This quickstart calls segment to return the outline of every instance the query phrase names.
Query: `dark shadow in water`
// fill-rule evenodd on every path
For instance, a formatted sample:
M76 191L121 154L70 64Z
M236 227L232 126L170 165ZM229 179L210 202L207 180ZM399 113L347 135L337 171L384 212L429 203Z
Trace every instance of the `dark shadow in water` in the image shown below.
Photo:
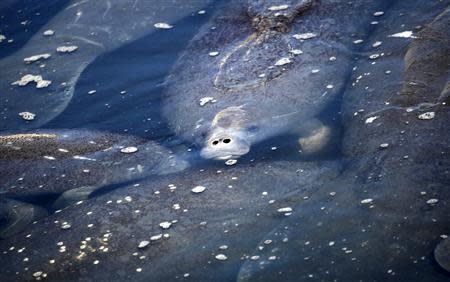
M212 12L213 7L206 7L208 12L204 15L193 14L175 23L173 29L157 31L118 49L100 56L82 73L77 83L73 97L65 111L48 124L44 125L45 128L84 128L102 130L118 133L135 135L154 140L167 140L173 135L161 115L161 94L164 82L179 54L195 34L200 26L207 21ZM96 90L96 94L87 94L92 90Z
M43 194L39 194L27 196L20 197L22 196L11 197L10 199L42 207L46 209L50 212L54 212L54 211L51 207L51 206L56 199L62 194L60 193L41 193Z
M46 0L42 1L30 0L0 0L0 33L8 38L0 44L0 59L8 56L15 52L24 46L29 40L35 34L68 4L70 0ZM6 41L13 38L13 42L9 43Z
M32 195L26 196L16 196L7 199L9 199L21 202L38 206L46 210L49 214L53 214L57 210L64 208L64 206L54 207L54 204L63 193L43 193L41 194ZM129 186L134 184L139 183L146 178L139 178L131 180L100 186L99 188L89 195L89 198L93 198L107 193L113 191L122 187ZM0 217L0 229L7 219ZM67 203L68 206L72 203Z

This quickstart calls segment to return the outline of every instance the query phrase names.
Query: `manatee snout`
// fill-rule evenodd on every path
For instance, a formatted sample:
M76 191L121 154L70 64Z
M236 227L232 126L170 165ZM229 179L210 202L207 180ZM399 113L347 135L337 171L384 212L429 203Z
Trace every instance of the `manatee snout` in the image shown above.
M235 131L225 130L220 129L210 134L210 135L205 142L204 146L200 153L203 158L210 159L224 160L233 158L237 158L248 153L250 149L250 143L246 139L244 135L239 132Z

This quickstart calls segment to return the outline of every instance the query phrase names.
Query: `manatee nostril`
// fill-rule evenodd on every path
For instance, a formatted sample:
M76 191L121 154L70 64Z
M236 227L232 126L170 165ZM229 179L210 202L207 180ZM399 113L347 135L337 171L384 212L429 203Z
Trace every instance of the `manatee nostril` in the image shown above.
M216 145L220 142L218 140L214 140L211 144L214 145Z
M223 143L227 144L231 142L231 139L229 138L225 138L223 141Z

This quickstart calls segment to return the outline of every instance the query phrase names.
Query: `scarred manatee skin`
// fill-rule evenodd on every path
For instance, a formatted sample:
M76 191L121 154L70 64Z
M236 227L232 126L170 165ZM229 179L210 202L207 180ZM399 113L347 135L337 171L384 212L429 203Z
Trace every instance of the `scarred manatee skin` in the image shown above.
M247 152L250 145L274 136L291 131L301 134L309 120L314 118L339 95L346 81L346 77L351 69L351 53L354 48L353 40L363 38L372 29L370 22L375 19L374 12L389 3L374 1L288 1L288 8L278 11L270 10L278 1L231 1L223 6L199 32L179 59L167 81L164 112L172 129L182 138L203 148L212 147L220 142L223 152L235 140L240 143L236 151L237 155ZM228 139L232 140L224 145L222 141ZM237 116L235 109L242 111Z

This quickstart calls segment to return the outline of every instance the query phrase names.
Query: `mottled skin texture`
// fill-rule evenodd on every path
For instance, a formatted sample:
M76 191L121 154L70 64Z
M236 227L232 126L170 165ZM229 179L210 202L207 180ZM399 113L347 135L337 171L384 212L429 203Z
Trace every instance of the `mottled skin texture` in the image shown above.
M409 83L405 83L400 93L400 97L395 101L402 106L413 106L422 105L426 109L428 105L432 107L438 103L449 102L449 93L450 84L449 80L450 72L450 32L449 7L417 33L417 37L410 45L404 59L405 63L404 78Z
M18 135L0 135L0 167L2 172L0 179L2 185L1 194L12 196L30 196L36 194L54 193L58 194L71 189L83 186L100 186L117 182L140 178L152 174L164 174L185 167L184 161L177 162L177 158L168 150L151 141L131 136L126 136L104 132L76 130L38 130L34 134L50 137L46 138L32 137L28 138L23 135L19 138L10 139ZM130 146L138 148L137 152L129 154L122 153L120 149ZM51 157L55 159L49 159L44 157Z
M367 40L361 51L352 80L349 84L343 98L343 119L345 131L343 143L343 151L347 165L344 174L327 189L337 191L336 197L328 203L326 197L320 200L326 208L320 212L317 205L297 206L296 211L301 207L304 212L296 213L266 236L278 237L272 248L262 252L254 251L263 257L260 261L246 263L240 273L240 281L296 281L304 279L316 281L356 281L363 280L380 281L391 279L398 281L448 281L450 275L437 266L433 253L435 246L442 240L441 235L449 233L450 219L450 170L450 137L449 128L450 114L448 105L438 104L439 97L445 86L450 69L448 47L450 18L447 1L417 1L398 1L380 18L377 27ZM417 38L393 38L388 35L411 29ZM418 115L426 111L435 111L436 117L430 120L419 120ZM368 57L375 53L385 53L373 63ZM266 260L270 255L278 255L283 259L273 262ZM371 123L365 123L366 117L380 116ZM448 265L448 256L442 256L441 265ZM375 41L383 41L379 48L371 47ZM436 204L426 204L429 199L438 199ZM284 237L289 237L290 245L281 242ZM386 149L379 148L382 143L390 144ZM373 199L365 204L360 202L365 199ZM408 113L409 106L414 110Z
M181 137L203 148L202 155L208 158L224 158L228 156L237 157L247 152L251 144L285 133L294 133L298 135L308 135L312 128L309 124L341 91L351 66L351 52L354 47L352 41L367 34L371 28L369 22L374 19L372 13L388 4L378 1L299 1L288 1L289 9L268 13L270 6L283 4L279 1L231 1L217 12L192 41L185 52L180 58L168 80L165 114L173 130ZM316 37L302 41L293 37L294 34L315 33ZM204 97L213 97L217 102L199 106L199 100ZM292 63L279 66L273 66L280 58L289 58ZM238 107L243 111L240 115L227 115L228 109ZM294 55L290 51L298 48L304 52L300 55ZM220 54L212 58L207 54L215 50ZM319 69L319 73L311 73L315 69ZM227 137L232 142L225 143ZM280 12L283 16L274 16ZM329 57L336 57L334 61Z
M181 19L205 7L211 1L207 0L186 1L182 0L153 0L149 1L137 0L73 0L61 11L35 34L25 45L13 55L0 60L0 89L2 93L0 100L0 130L11 129L37 128L51 120L65 109L72 97L75 85L81 73L95 58L101 54L115 49L138 38L157 30L153 25L159 22L168 22L172 24ZM43 79L53 81L49 87L37 90L34 83L24 87L12 86L11 83L18 80L24 75L29 73L36 75L42 75ZM50 59L28 64L23 63L24 58L43 53L51 53ZM36 119L31 122L25 122L17 114L25 111L36 113ZM79 46L75 52L68 54L57 53L56 48L60 46L72 46ZM56 31L53 36L43 36L42 33L49 29ZM31 3L38 6L49 3ZM6 33L8 38L13 36ZM44 63L44 68L40 67Z
M2 214L14 222L23 217L34 218L28 214L33 211L31 206L20 206L20 202L9 203L9 200L36 201L36 197L61 197L54 203L56 208L62 208L70 203L85 199L93 192L105 186L136 180L150 175L175 173L186 168L187 163L177 158L168 150L152 142L139 138L93 131L71 130L40 130L22 134L8 134L0 135L0 184L0 200L4 206ZM136 147L139 151L129 154L122 153L121 149L129 146ZM7 236L3 233L0 227L0 237ZM22 225L15 228L19 231Z
M180 174L141 181L138 187L128 186L70 207L37 222L13 238L0 241L0 274L4 281L33 279L32 274L39 270L48 274L46 281L121 281L125 280L142 281L173 281L187 273L193 281L229 281L235 279L242 261L258 242L261 236L276 226L285 216L276 210L303 201L304 196L314 197L318 185L335 178L340 170L334 163L282 162L266 163L262 162L232 167L209 168L201 171L186 171ZM138 249L139 242L161 233L170 234L170 238L164 238L152 243L145 249ZM159 222L177 220L168 230L159 228ZM205 191L199 194L192 193L191 189L198 185L206 187ZM217 261L214 256L222 252L228 256L227 261ZM66 252L59 253L58 242L64 242ZM65 230L61 229L62 222L68 222L72 228ZM91 236L85 247L80 248L80 242ZM218 250L220 245L228 245L228 250ZM111 233L107 239L103 240L105 233ZM101 246L108 247L107 252L102 251ZM174 209L174 204L179 204L180 209ZM25 257L29 258L29 262L22 262ZM15 250L8 251L11 246L15 246ZM136 272L136 268L142 268L142 272ZM55 258L54 265L48 262ZM177 189L169 189L174 184ZM24 251L17 253L24 246ZM99 259L99 264L92 263Z
M443 79L425 81L431 88L413 87L408 78L419 76L421 69L429 69L432 63L437 74L448 74L448 67L440 61L445 55L422 60L419 56L404 56L426 45L436 49L430 54L446 54L439 36L424 41L400 38L389 38L388 35L421 25L423 34L429 29L445 35L444 23L448 23L445 1L392 1L393 6L387 10L361 50L353 79L364 73L370 73L352 87L353 78L345 92L342 111L345 131L343 148L346 164L343 174L336 175L331 163L258 163L221 168L219 173L211 167L202 171L186 171L179 175L143 181L140 187L126 187L70 207L36 223L14 238L0 241L0 275L7 280L32 280L35 271L44 271L49 281L103 281L120 280L163 281L180 280L185 272L194 281L260 281L373 281L448 281L449 277L433 260L433 251L442 234L448 234L450 225L449 156L448 106L436 105L428 109L437 112L433 120L420 120L416 117L424 111L415 107L415 101L433 103L447 90ZM170 237L151 244L147 249L137 250L138 243L160 233L169 233ZM279 207L293 207L293 214L286 218L276 211ZM162 231L158 224L168 220L179 220L166 231ZM208 188L203 193L194 194L189 190L198 184ZM374 52L386 53L374 63L367 57ZM227 261L216 261L213 256L221 252L228 256ZM376 52L371 44L378 39L384 42ZM380 116L373 123L365 124L366 118L374 115ZM66 221L72 225L70 229L61 231L61 224ZM440 199L436 205L430 205L425 202L432 198ZM58 241L67 246L65 252L59 252ZM404 62L417 63L416 68L408 68ZM410 103L414 110L408 113L404 103ZM388 149L380 149L380 143L389 143ZM372 203L361 204L362 199L373 199ZM228 250L219 250L220 245L228 245ZM248 257L254 255L260 256L255 261ZM170 184L178 186L170 192ZM174 209L174 204L179 204L181 209ZM408 89L408 96L404 95L403 89ZM273 241L265 245L267 238Z

